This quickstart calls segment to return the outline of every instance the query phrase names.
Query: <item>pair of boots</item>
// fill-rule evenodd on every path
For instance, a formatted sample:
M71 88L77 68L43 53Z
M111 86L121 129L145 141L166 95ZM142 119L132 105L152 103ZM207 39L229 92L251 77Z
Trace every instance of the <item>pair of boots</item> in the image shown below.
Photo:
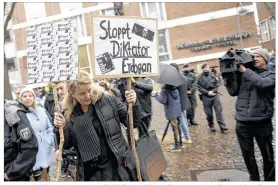
M199 125L198 124L194 119L188 119L188 126L194 125L195 126Z
M219 124L221 132L223 133L227 133L228 129L225 124ZM211 132L216 132L216 130L214 126L214 123L213 122L209 122L208 125L210 129Z

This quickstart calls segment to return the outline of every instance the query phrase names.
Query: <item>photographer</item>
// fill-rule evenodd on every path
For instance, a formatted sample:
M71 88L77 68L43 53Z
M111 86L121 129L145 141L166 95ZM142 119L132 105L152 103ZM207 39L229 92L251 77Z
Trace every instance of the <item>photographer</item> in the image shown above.
M272 135L273 128L271 120L274 112L273 103L274 105L275 87L275 73L272 71L267 69L267 65L269 60L269 56L266 50L262 49L259 49L254 52L254 61L253 65L254 69L246 68L247 65L239 64L239 72L227 73L223 74L223 78L226 78L226 88L231 96L237 96L235 120L236 118L236 131L238 140L244 160L250 175L250 180L255 181L260 181L260 177L254 154L254 146L253 139L255 138L262 154L264 167L264 181L275 181L275 172L274 155L272 143L273 136Z
M201 66L203 67L201 67L204 72L199 75L197 85L198 83L198 89L199 91L202 95L202 99L205 113L206 113L209 129L213 132L217 131L216 130L214 126L213 117L213 112L212 107L214 108L216 115L218 124L219 124L222 133L226 133L228 129L227 128L225 123L224 120L222 112L222 107L217 90L219 86L218 80L216 78L214 74L215 73L210 72L209 65L206 63Z

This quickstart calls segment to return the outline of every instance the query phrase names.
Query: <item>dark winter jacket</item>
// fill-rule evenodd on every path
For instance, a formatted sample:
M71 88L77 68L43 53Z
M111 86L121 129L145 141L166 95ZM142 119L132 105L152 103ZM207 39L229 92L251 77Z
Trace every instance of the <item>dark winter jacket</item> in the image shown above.
M189 105L188 92L187 94L188 88L188 84L187 83L180 86L177 88L179 92L180 98L180 102L182 110L182 111L187 110L189 109ZM187 81L187 77L183 76L185 78L186 78Z
M54 120L54 114L55 110L54 95L52 94L47 94L46 97L44 106L47 111L49 114L51 118L51 121L53 124Z
M165 115L167 120L172 120L176 119L181 116L181 108L179 92L176 88L172 86L170 87L166 85L166 87L163 87L160 93L160 95L156 95L155 99L164 105L164 107Z
M199 75L197 85L198 83L198 89L201 94L208 97L208 92L211 91L215 93L217 93L219 85L219 83L214 73L210 72L206 73L202 73Z
M151 94L151 93L153 90L153 86L152 82L150 78L137 78L134 84L133 83L133 88L136 93L138 102L139 102L140 106L141 113L141 117L151 116L152 112Z
M226 87L228 91L231 96L237 96L236 108L236 112L235 119L242 122L249 121L259 121L267 119L272 118L274 111L274 101L273 101L275 94L275 74L273 71L266 69L261 69L254 71L248 69L241 75L236 75L236 73L230 74L231 76L227 78L227 82Z
M186 78L187 76L188 83L187 88L188 86L188 91L189 91L191 90L193 95L194 93L195 95L195 92L197 88L197 79L195 75L192 71L186 71L182 73Z
M117 97L106 94L103 94L100 99L96 102L95 107L96 112L98 119L100 122L105 134L104 136L109 147L115 157L117 164L119 175L122 181L129 181L129 175L123 164L123 155L126 151L128 147L124 137L123 137L120 124L121 123L127 126L128 122L126 122L127 118L127 108ZM76 106L75 108L70 121L68 122L66 127L64 128L65 132L65 144L64 148L68 149L74 146L76 150L77 154L78 161L77 168L77 181L84 181L84 174L83 161L82 161L79 149L79 145L82 144L82 145L86 144L86 140L85 143L77 143L76 135L76 131L74 125L79 123L77 122L79 115L76 114L81 110L76 110ZM140 124L140 108L137 102L133 107L133 118L134 128Z
M10 181L26 181L30 176L30 172L35 164L36 160L36 156L38 151L38 142L36 138L35 134L26 115L28 111L26 108L17 101L13 101L5 100L4 134L4 173L6 173Z

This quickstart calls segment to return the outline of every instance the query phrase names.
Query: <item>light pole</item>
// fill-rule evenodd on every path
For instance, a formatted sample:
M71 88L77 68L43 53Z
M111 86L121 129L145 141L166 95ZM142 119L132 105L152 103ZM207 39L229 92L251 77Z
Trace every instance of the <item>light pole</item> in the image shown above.
M240 37L240 49L244 49L243 41L242 37L241 28L240 19L240 15L243 15L248 11L244 8L243 7L241 2L238 2L236 6L237 14L237 22L238 30ZM238 10L239 6L239 4L241 8L239 9Z

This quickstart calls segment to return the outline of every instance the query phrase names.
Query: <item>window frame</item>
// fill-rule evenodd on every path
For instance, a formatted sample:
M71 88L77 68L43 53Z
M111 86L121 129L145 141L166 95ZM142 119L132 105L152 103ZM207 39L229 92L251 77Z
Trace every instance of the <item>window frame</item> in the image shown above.
M8 66L8 60L13 60L13 61L15 68L13 69L8 69L9 73L11 71L17 71L18 69L17 62L17 58L15 57L13 58L6 58L7 64L7 68Z
M77 28L78 31L80 29L83 34L81 32L80 36L78 33L78 37L85 37L87 36L86 25L85 21L84 14L80 14L82 15L78 15L76 16L70 17L64 20L66 20L76 18ZM61 13L64 13L69 11L73 11L78 9L82 9L83 7L82 8L82 3L80 2L72 2L75 3L79 3L80 5L79 7L72 9L74 8L67 9L61 8L62 7L61 4L62 3L65 5L64 1L59 3L60 7L60 9ZM68 2L67 4L69 4Z
M107 16L115 16L115 13L114 8L110 8L108 9L104 9L100 10L100 14L106 16L105 12L108 10L113 10L114 15L107 15ZM103 12L104 12L104 13L103 13Z
M276 23L275 19L271 16L270 18L269 16L269 25L271 32L271 40L277 39L276 38Z
M261 32L262 42L266 42L270 41L270 34L269 30L268 19L265 19L261 21L260 24ZM265 24L267 29L265 30L264 31L265 26L262 25ZM266 32L268 35L268 40L266 37Z
M159 49L158 52L158 57L160 57L164 56L168 56L169 60L171 60L172 60L171 47L170 48L171 44L170 46L169 34L168 29L161 29L163 30L158 30L158 32L163 31L164 31L165 38L165 42L167 50L167 52L159 52ZM159 62L163 62L165 61L160 61L159 58L158 58ZM158 42L158 44L158 49L160 46ZM158 41L159 43L159 38ZM168 60L164 60L167 61L168 61Z
M158 18L158 21L167 21L167 17L165 7L165 3L163 2L141 2L140 5L141 16L145 18ZM156 10L158 11L157 14L159 16L155 17L150 17L149 7L149 3L155 3L156 5ZM161 20L161 17L163 17L163 20ZM160 10L160 6L161 4L161 8ZM146 13L146 15L143 14Z
M30 21L42 18L45 18L47 16L46 11L45 2L24 2L24 7L25 11L26 21ZM44 15L43 16L39 16L34 18L33 16L35 15L39 15L35 13L29 14L27 13L30 12L28 8L28 4L33 4L35 3L40 3L42 4L44 8L40 10L44 10L42 11L36 11L39 12L44 12Z

